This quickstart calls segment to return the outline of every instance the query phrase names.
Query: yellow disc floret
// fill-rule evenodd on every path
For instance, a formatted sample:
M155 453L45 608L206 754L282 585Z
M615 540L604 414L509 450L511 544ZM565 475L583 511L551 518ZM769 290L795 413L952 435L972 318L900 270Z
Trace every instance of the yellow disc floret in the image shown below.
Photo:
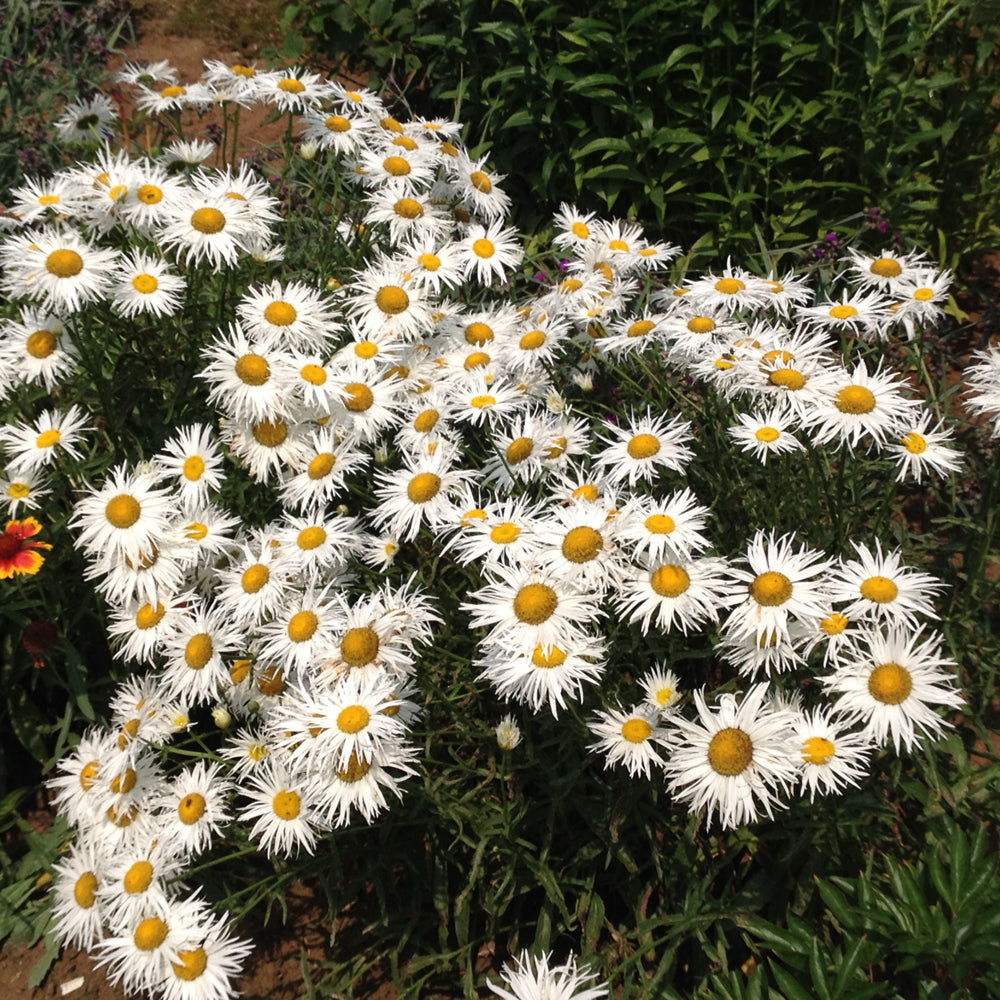
M708 757L711 767L719 774L725 776L735 776L741 774L751 764L753 757L753 745L749 736L743 731L737 728L725 728L716 733L711 739L708 750Z
M554 589L546 584L538 583L524 585L514 598L513 605L514 613L520 621L530 625L538 625L548 620L555 611L558 605L558 597Z
M791 598L793 591L792 581L785 575L776 571L767 571L757 576L750 586L750 594L759 605L767 607L779 606Z
M868 690L872 697L877 701L884 704L895 705L900 704L908 698L912 690L912 676L906 668L894 662L877 665L868 678Z

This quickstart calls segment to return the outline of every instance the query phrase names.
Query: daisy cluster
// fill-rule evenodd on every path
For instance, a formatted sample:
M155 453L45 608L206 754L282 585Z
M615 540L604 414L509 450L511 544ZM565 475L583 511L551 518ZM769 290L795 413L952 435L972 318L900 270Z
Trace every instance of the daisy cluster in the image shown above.
M268 857L315 851L323 836L353 821L373 823L417 766L409 732L420 711L420 651L448 629L418 579L390 582L399 552L416 544L468 571L466 659L497 699L557 715L592 697L603 702L588 728L605 765L663 783L676 800L730 828L771 815L791 797L838 793L861 780L876 748L913 749L945 729L940 711L961 704L941 638L930 627L941 585L878 541L847 554L813 550L792 531L758 530L731 552L718 551L710 497L696 496L686 474L705 446L690 400L714 394L730 408L732 443L766 464L818 449L844 463L887 455L902 476L949 475L961 466L949 433L902 376L883 363L845 362L842 341L866 347L913 337L940 319L950 277L916 254L853 255L835 293L818 293L797 273L759 276L729 262L719 274L669 281L677 248L648 238L638 225L561 207L555 219L559 275L524 292L515 280L524 254L500 176L461 147L457 122L394 119L379 98L306 73L207 63L203 81L183 87L168 66L127 67L124 78L152 116L206 103L267 101L296 119L300 138L335 163L351 196L337 233L348 244L369 246L365 266L320 278L282 270L278 202L250 168L191 166L212 151L187 144L148 158L102 147L93 160L15 191L12 230L0 245L1 285L20 311L0 326L0 386L7 395L31 382L64 401L80 369L87 310L165 324L201 308L190 289L220 273L238 272L237 291L198 343L200 400L216 417L179 426L138 465L118 464L77 499L70 524L108 611L112 647L136 672L114 695L111 727L86 733L52 782L58 805L79 833L55 887L59 935L97 951L124 986L180 1000L225 998L247 948L179 880L238 820ZM91 446L92 415L61 403L0 427L7 507L34 509ZM639 701L615 703L623 657L614 640L627 632L656 644L709 642L730 676L722 695L677 674L675 660L641 664ZM652 371L678 389L673 409L645 400L606 419L566 401L608 371ZM210 710L221 727L215 758L165 771L170 741ZM281 513L255 529L223 500L227 481L247 476ZM570 967L543 972L561 988L581 982ZM519 738L505 719L502 738L512 752ZM821 695L806 707L796 688Z

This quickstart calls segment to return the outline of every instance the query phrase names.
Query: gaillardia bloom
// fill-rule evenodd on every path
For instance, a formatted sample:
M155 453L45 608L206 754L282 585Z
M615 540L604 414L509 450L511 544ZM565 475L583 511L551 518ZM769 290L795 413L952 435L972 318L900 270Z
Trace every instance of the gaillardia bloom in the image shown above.
M42 525L37 519L30 517L23 520L13 520L8 522L4 532L0 537L0 579L7 579L16 575L37 573L44 561L44 557L39 550L52 548L50 544L38 541L27 541L42 531Z

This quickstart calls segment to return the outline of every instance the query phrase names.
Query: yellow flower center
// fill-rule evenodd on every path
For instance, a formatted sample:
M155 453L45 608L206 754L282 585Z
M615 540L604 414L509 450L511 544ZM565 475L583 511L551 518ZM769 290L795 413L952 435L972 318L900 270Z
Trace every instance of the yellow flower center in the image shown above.
M495 255L496 249L495 244L487 238L478 238L473 242L472 247L473 253L478 257L482 259L488 259Z
M846 320L858 315L858 311L856 307L848 304L842 304L832 307L829 311L829 315L834 318L841 321Z
M36 446L39 448L46 448L51 447L58 443L61 439L61 432L57 429L50 429L39 435L36 440Z
M664 514L653 514L646 518L644 524L646 530L653 534L670 534L675 530L676 524L674 520L671 516Z
M258 563L247 568L243 573L241 579L241 586L244 592L250 594L254 594L258 592L269 582L270 572L269 567Z
M368 626L349 628L341 643L341 652L343 660L352 666L357 667L363 666L373 661L378 654L380 643L377 633Z
M100 766L97 760L89 762L80 770L79 780L80 784L84 791L89 791L97 782Z
M247 385L258 386L265 384L270 377L270 370L268 361L263 357L254 353L248 353L240 357L235 364L235 371L238 377Z
M621 732L622 737L628 742L635 744L641 743L648 739L652 732L652 728L647 720L640 718L631 718L622 725Z
M409 296L403 288L393 285L381 287L375 297L377 307L384 313L388 315L397 315L406 311L410 304Z
M288 427L286 423L280 420L273 422L265 420L253 425L253 436L263 447L276 447L282 444L287 437Z
M868 690L873 698L883 704L894 705L900 704L908 698L912 689L912 678L910 673L904 666L892 662L877 665L868 678Z
M143 860L133 864L124 875L123 886L126 892L130 894L139 894L145 892L152 883L154 872L153 866L149 861Z
M571 227L571 231L578 239L585 240L589 238L590 234L590 230L588 226L582 222L576 220Z
M921 454L926 452L928 445L926 440L923 436L916 432L911 432L902 437L901 442L907 451L913 454Z
M214 651L213 643L211 637L208 633L200 633L191 637L188 641L185 648L185 661L191 669L203 669L212 658Z
M788 577L778 571L767 571L757 576L750 587L751 596L759 605L767 607L779 606L791 598L793 591L792 582Z
M96 901L96 893L98 886L97 876L91 871L86 871L78 878L74 886L74 898L78 906L83 909L90 909Z
M534 442L532 438L528 437L520 437L509 445L506 451L506 455L507 461L511 464L518 464L527 459L531 454L534 448Z
M329 475L336 463L336 456L331 452L327 452L316 455L310 462L307 471L308 477L314 481L322 479Z
M403 133L403 126L395 119L391 117L388 117L381 119L380 124L383 129L396 133Z
M656 324L650 320L641 320L632 323L628 329L627 334L628 338L636 338L646 335L653 330Z
M126 770L114 778L110 784L111 790L116 794L126 794L133 790L137 783L138 778L137 773L133 768L126 768Z
M475 170L469 176L469 180L473 187L477 190L485 194L489 194L492 189L492 182L487 174L481 171Z
M421 504L430 501L439 491L441 487L441 478L434 473L424 472L413 477L407 487L407 495L411 502Z
M845 387L838 392L835 401L836 408L844 413L858 415L871 412L876 407L876 399L873 393L867 387L851 385Z
M491 362L491 358L488 353L481 351L476 351L470 353L465 359L463 367L467 370L471 370L477 367L483 367L487 365Z
M146 273L135 275L132 279L132 284L134 289L141 294L147 295L155 293L159 287L159 282L155 275Z
M733 278L721 278L715 284L715 290L723 294L729 295L733 295L745 290L746 286L742 280Z
M470 400L470 404L473 408L480 409L488 408L496 404L496 398L491 395L477 395Z
M353 735L363 730L369 723L371 717L368 709L361 705L352 705L341 710L337 718L337 725L341 732Z
M226 224L226 218L222 211L213 207L201 207L193 212L190 219L191 226L197 231L207 235L213 235L222 231Z
M161 97L174 98L184 96L187 92L185 87L177 85L171 85L162 89L160 93Z
M402 198L397 200L394 206L394 212L399 217L411 220L421 218L424 214L424 209L420 202L411 198Z
M82 256L75 251L67 249L58 249L49 254L46 261L47 270L56 277L63 278L73 277L82 271L84 264Z
M158 603L155 609L155 611L151 604L146 603L136 614L135 619L136 626L141 630L145 630L157 626L166 614L166 609L162 603Z
M300 549L308 551L316 548L324 544L328 537L327 532L323 526L311 526L302 530L297 537L297 544Z
M277 85L278 89L288 93L297 94L302 93L307 88L301 81L293 77L289 77L281 80Z
M826 765L835 754L836 750L832 741L822 737L811 737L806 739L801 753L805 761L811 764L819 766Z
M755 431L755 438L760 441L766 443L771 443L777 440L780 436L780 432L775 428L769 426L760 428Z
M690 576L684 568L675 564L665 564L658 567L651 575L650 584L655 593L663 597L674 598L678 597L687 591L690 585Z
M348 397L343 405L351 412L366 412L374 403L374 394L368 386L362 383L351 383L344 387Z
M171 962L172 970L177 978L184 981L193 981L201 977L207 968L208 958L204 949L200 946L193 950L181 951L177 953L178 962Z
M749 735L737 728L726 728L716 733L711 739L708 750L709 763L715 772L727 777L741 774L751 763L753 755L753 745Z
M405 158L398 156L390 156L383 160L383 167L386 172L393 176L404 176L410 173L411 167L409 163Z
M870 272L875 275L881 277L894 278L899 276L902 272L902 267L896 259L883 257L873 261L870 267Z
M513 603L513 609L516 616L520 621L530 625L538 625L546 621L555 612L558 605L558 597L554 589L546 584L538 583L532 583L522 587L515 596Z
M533 652L532 657L532 664L537 667L543 669L551 669L562 665L567 660L567 654L558 647L553 644L546 653L545 647L538 645Z
M861 595L866 599L881 604L892 603L898 596L898 585L892 580L883 576L874 576L864 580L860 586Z
M820 629L827 635L836 635L841 634L845 631L849 624L849 620L845 615L835 612L820 621Z
M201 456L197 455L193 455L186 458L182 468L183 475L188 481L197 482L202 478L206 468L205 463Z
M481 347L486 343L494 339L495 334L492 328L488 324L477 321L466 325L464 333L466 342L472 345Z
M282 790L275 794L272 800L272 809L275 815L286 822L296 819L299 815L301 810L301 797L297 792L289 790Z
M149 952L154 951L161 946L168 936L169 928L165 921L156 916L147 918L140 922L135 931L133 937L136 947L140 950Z
M264 317L267 322L273 325L280 326L289 326L295 322L298 316L296 308L291 304L282 300L277 300L269 303L264 310Z
M519 345L520 349L527 351L530 350L535 350L541 347L546 341L546 334L541 330L536 329L527 333L520 338Z
M418 258L418 263L426 270L433 272L438 270L441 265L441 260L437 255L430 253L423 253Z
M603 548L603 538L599 532L590 526L578 526L570 530L564 538L561 547L562 554L569 561L575 563L581 563L592 561Z
M423 411L414 419L413 424L415 430L421 433L428 433L434 428L438 421L440 416L439 412L435 409L429 409Z
M302 610L293 615L287 626L287 634L292 642L305 642L310 640L315 633L319 625L319 618L313 610Z
M490 534L490 540L496 544L506 545L513 543L522 534L522 529L516 524L512 522L504 522L491 529Z
M334 115L326 118L325 123L328 130L338 133L344 133L350 131L352 126L350 120L341 116Z
M337 771L338 778L347 783L353 783L362 779L368 772L372 766L370 761L359 760L356 752L352 752L346 767Z
M769 289L772 293L776 294L780 293L784 291L784 287L782 283L774 280L768 280L767 283Z
M934 298L935 292L933 288L925 287L917 288L913 293L913 298L919 301L924 302L932 300Z
M138 199L147 205L158 204L163 198L163 191L158 186L150 184L146 184L139 187L137 194Z
M780 368L770 373L768 377L768 382L777 387L795 391L801 389L805 386L807 379L801 372L791 368Z
M141 507L139 503L133 496L126 494L121 494L112 498L107 504L105 510L106 519L115 527L123 530L129 528L137 522L141 515Z
M38 199L38 203L43 206L50 206L59 203L61 199L59 195L55 194L43 194Z
M572 493L574 499L582 499L590 502L594 502L599 498L600 494L598 486L592 483L588 483L575 488Z
M656 455L661 450L661 443L658 437L649 433L645 433L634 436L630 439L627 446L627 452L630 457L636 460L648 459Z
M181 801L178 806L178 818L186 825L193 825L199 822L206 812L207 804L204 796L197 792L189 792Z
M26 349L28 354L37 359L43 359L51 355L56 348L57 344L57 340L54 334L47 330L40 330L31 334L26 343Z

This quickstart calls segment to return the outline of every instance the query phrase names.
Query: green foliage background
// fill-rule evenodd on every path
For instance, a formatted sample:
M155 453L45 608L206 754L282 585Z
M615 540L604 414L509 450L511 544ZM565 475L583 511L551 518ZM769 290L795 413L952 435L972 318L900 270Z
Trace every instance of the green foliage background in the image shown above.
M819 228L878 204L894 225L925 246L937 245L937 230L947 233L950 252L991 245L997 237L998 176L995 161L1000 71L991 11L968 0L840 0L836 3L746 0L594 0L584 6L553 0L296 0L286 7L287 54L308 50L372 74L370 85L397 90L417 114L446 115L468 123L466 145L490 150L491 161L507 176L520 224L529 230L546 221L561 201L635 217L676 242L722 256L748 244L776 249L801 243Z

